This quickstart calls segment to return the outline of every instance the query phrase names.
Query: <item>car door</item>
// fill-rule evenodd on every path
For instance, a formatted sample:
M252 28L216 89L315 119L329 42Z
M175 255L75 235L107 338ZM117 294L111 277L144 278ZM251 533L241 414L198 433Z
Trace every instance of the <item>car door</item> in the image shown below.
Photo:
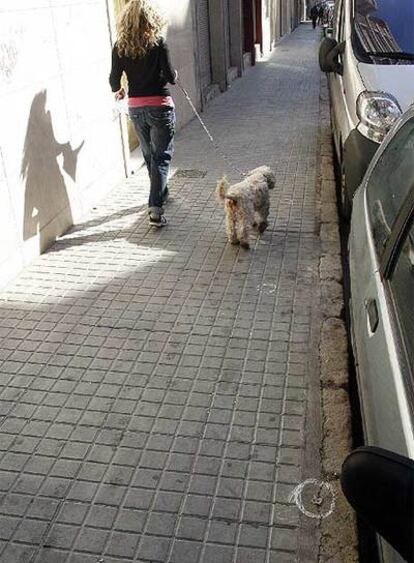
M372 162L362 185L356 193L349 242L350 257L352 338L357 367L358 385L365 440L367 444L380 446L414 458L414 317L413 313L414 291L414 110L410 110L402 121L388 136ZM387 542L379 538L381 556L383 563L403 563L403 559Z
M344 81L349 73L346 62L347 54L345 49L338 56L338 61L343 67L344 74L333 72L329 74L329 79L331 103L331 118L335 147L339 160L341 160L342 146L344 140L349 132L349 113L347 107L348 102L344 85ZM334 20L334 27L333 36L337 43L345 46L347 31L347 18L349 18L349 0L340 0L337 5Z
M402 124L373 161L363 184L356 194L354 205L355 214L352 219L350 238L351 312L353 346L357 364L358 381L365 436L367 444L380 446L414 458L412 402L412 357L408 351L414 346L410 324L402 321L404 308L411 319L414 299L413 273L407 274L407 260L412 260L412 246L409 252L408 239L401 247L400 231L403 220L410 220L409 202L414 190L414 111ZM405 272L404 282L398 283L396 275L401 270L394 265L405 263Z
M329 73L328 76L330 91L331 124L332 126L334 142L337 154L340 154L340 145L338 140L340 137L339 126L341 121L340 116L343 112L340 107L344 102L342 98L342 77L336 73ZM339 0L335 9L333 27L333 38L339 43L341 40L343 33L343 13L345 0Z
M401 415L405 429L405 434L394 437L400 450L406 449L408 454L413 455L413 444L401 443L409 436L409 427L413 428L414 412L414 317L413 313L414 297L414 174L412 175L410 191L407 195L387 243L380 268L389 305L392 324L395 332L400 368L391 374L399 397ZM381 539L380 544L383 561L387 563L402 563L403 560L388 543ZM386 401L384 400L382 405L386 408Z

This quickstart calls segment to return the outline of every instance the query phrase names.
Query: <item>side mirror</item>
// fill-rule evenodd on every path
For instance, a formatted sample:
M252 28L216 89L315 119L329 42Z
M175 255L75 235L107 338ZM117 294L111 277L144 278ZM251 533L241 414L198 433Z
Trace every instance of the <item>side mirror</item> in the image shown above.
M414 544L413 540L414 518L414 461L410 459L381 448L365 446L357 449L350 453L343 463L341 477L341 483L342 489L349 503L371 527L391 544L405 560L412 563L414 559Z
M345 48L345 42L339 43L331 37L325 37L322 41L320 46L319 53L319 63L320 69L324 72L334 72L341 75L343 74L343 65L339 62L338 58L339 54L343 52Z

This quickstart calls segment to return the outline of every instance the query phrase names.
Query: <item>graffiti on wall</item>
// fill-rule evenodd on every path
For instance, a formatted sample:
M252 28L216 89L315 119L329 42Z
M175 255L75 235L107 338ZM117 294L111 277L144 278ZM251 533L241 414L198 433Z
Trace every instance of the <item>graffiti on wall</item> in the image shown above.
M11 28L6 30L0 43L0 79L5 83L11 82L13 74L18 62L19 54L19 45L21 45L23 30L20 26L20 28Z

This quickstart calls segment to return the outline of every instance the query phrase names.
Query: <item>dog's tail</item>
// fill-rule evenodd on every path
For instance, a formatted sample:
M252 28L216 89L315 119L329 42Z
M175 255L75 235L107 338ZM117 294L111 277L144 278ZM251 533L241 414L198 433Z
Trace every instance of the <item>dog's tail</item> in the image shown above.
M227 191L230 186L230 185L226 177L225 176L217 183L216 194L219 200L223 200L226 196Z

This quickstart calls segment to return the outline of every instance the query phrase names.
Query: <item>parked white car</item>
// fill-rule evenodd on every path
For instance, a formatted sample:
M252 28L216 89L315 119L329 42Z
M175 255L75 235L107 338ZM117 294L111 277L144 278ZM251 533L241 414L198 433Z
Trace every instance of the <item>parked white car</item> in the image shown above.
M414 106L394 126L373 158L362 183L354 198L349 240L350 294L351 337L356 366L364 436L367 445L381 447L414 459ZM387 563L403 562L402 558L383 540L381 546L383 561Z
M370 161L393 123L414 101L414 0L340 0L336 1L332 37L325 38L321 44L319 56L321 70L328 72L331 101L331 116L333 135L341 185L341 200L343 216L348 219L351 211L353 194L359 185Z

